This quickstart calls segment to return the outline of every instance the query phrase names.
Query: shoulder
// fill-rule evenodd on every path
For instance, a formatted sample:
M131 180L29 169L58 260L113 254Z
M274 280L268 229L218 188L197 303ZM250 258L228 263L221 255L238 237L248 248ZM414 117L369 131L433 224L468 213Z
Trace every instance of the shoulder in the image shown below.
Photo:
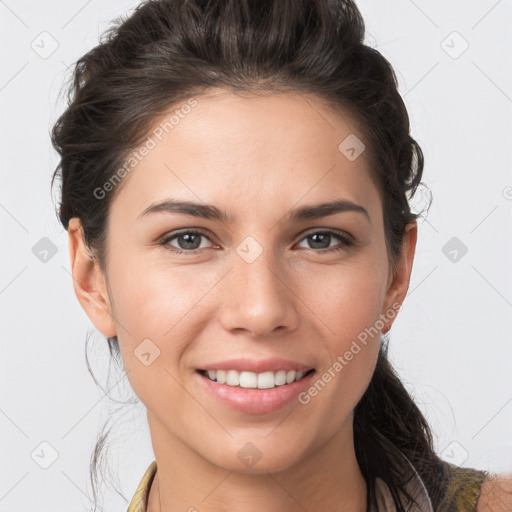
M448 471L446 491L443 502L438 509L443 512L512 512L512 474L504 475L493 474L483 470L461 467L447 463L445 467Z
M470 468L460 467L446 462L447 477L446 490L442 504L440 508L441 512L477 512L477 503L479 498L483 483L488 476L488 472Z
M476 507L482 490L483 484L489 477L488 472L471 468L463 467L459 467L453 464L445 462L444 466L446 472L444 476L445 486L443 498L436 509L440 512L483 512Z
M476 512L512 512L512 473L505 475L489 475L482 485L480 495L477 504Z

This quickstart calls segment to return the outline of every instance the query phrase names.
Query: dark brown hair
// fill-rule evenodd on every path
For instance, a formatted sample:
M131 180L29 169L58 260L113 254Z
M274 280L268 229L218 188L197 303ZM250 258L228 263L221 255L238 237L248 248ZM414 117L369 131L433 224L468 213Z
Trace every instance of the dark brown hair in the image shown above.
M144 140L156 119L171 107L217 87L236 93L311 93L336 109L349 112L361 127L372 172L382 198L385 238L393 268L400 253L406 224L420 216L411 212L409 202L421 181L424 160L420 147L410 135L409 118L391 65L377 50L364 44L365 26L359 10L352 0L150 0L139 5L129 17L120 19L102 36L101 43L77 61L70 86L68 106L53 128L52 141L61 158L51 182L58 176L61 181L61 198L58 215L65 229L71 217L80 217L86 243L104 271L107 263L106 245L109 208L123 182L99 200L94 191L102 188L123 164L128 154ZM370 384L354 411L354 437L357 459L368 486L368 502L374 502L374 482L378 476L388 485L399 511L405 510L398 493L408 495L402 475L404 455L416 469L424 482L435 510L442 496L445 463L434 453L431 431L425 419L387 360L387 338L383 337L376 369ZM110 354L119 361L118 338L108 338ZM100 437L91 464L91 474L96 471L98 452L105 440Z

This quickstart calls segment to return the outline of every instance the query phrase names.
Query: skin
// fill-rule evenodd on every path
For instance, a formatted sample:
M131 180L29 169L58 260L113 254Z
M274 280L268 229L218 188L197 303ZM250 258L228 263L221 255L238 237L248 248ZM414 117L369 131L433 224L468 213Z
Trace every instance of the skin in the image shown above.
M492 475L487 481L483 482L479 498L477 504L477 512L510 512L512 509L512 471L511 473L499 475Z
M105 336L117 336L130 385L145 406L158 470L149 495L148 510L251 511L284 512L302 510L366 511L366 484L355 458L352 426L353 410L371 380L379 348L380 330L307 405L295 401L270 414L250 415L229 409L206 392L195 370L210 362L242 356L257 358L280 357L308 363L321 376L360 334L405 298L411 274L417 235L416 222L407 225L402 251L394 274L385 243L381 196L371 175L365 153L351 162L337 147L350 133L365 138L350 117L331 111L316 97L289 94L253 96L217 91L197 98L198 104L130 173L112 204L108 232L106 273L87 255L78 218L71 219L68 232L74 291L95 327ZM231 223L164 212L137 219L151 203L170 198L212 204L236 217ZM289 222L285 216L291 209L341 198L350 200L366 209L370 218L350 210L311 220ZM183 239L175 238L164 246L161 239L181 228L202 228L206 233L196 254L175 254L169 249L184 247ZM235 250L248 235L256 239L264 251L249 264ZM147 367L133 353L145 338L159 348L160 355ZM242 464L236 453L249 441L258 448L262 458L251 468ZM322 245L307 237L327 229L339 230L356 240L352 247L333 236ZM323 247L341 247L341 251L320 252Z

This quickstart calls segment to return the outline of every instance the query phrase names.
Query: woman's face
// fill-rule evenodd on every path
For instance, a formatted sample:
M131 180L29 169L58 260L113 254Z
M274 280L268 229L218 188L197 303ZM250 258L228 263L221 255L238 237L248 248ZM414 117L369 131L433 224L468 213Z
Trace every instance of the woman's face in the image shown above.
M243 97L220 91L217 95L196 96L197 103L165 130L159 125L171 116L170 112L156 122L140 161L131 171L111 206L108 233L106 282L101 273L88 292L104 294L105 308L98 307L98 301L81 300L90 318L105 336L117 335L125 368L134 391L147 408L153 442L170 443L192 451L211 463L230 470L262 472L283 470L308 457L339 433L352 439L352 411L368 385L376 363L385 314L391 324L407 291L415 243L416 227L406 234L408 245L393 276L385 245L382 203L368 167L363 136L349 118L331 112L314 97L289 94ZM209 380L200 370L240 370L244 386L236 387ZM292 369L315 370L294 384L282 384L282 378L293 379ZM236 383L237 372L227 372L228 383ZM149 209L164 202L176 207ZM258 383L266 390L245 388ZM318 207L336 201L336 207ZM82 281L77 269L76 282Z

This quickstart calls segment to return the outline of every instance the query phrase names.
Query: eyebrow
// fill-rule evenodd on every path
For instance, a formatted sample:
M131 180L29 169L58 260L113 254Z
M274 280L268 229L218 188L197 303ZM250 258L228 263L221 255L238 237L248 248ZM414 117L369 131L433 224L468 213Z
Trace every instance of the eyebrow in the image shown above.
M228 224L234 221L235 217L222 210L212 205L198 203L190 201L182 201L171 199L165 199L165 200L155 203L146 208L136 219L140 219L159 212L183 214L208 219L217 220ZM286 220L290 222L315 219L345 212L354 212L363 214L371 224L371 219L369 213L364 207L346 199L339 199L333 201L297 208L290 211L285 215Z

